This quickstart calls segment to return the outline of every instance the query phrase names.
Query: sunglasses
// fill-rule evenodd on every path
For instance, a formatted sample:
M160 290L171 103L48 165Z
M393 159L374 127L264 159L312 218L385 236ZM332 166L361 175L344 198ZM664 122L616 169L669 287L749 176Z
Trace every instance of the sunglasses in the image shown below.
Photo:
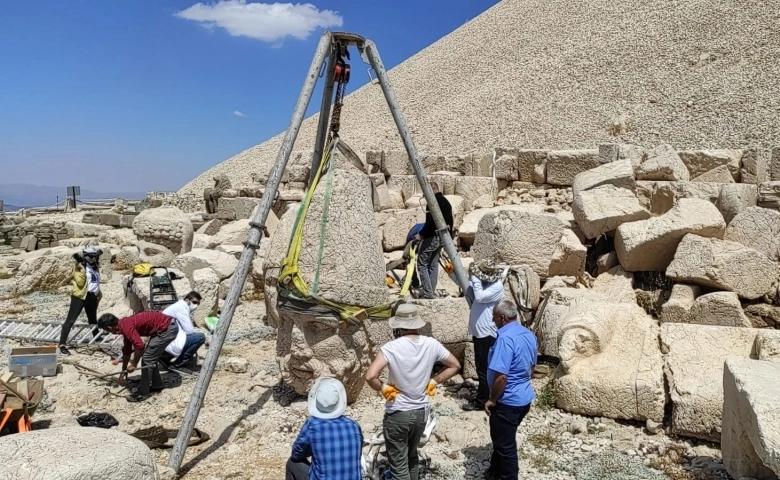
M201 303L198 301L192 300L189 302L193 305L198 305Z

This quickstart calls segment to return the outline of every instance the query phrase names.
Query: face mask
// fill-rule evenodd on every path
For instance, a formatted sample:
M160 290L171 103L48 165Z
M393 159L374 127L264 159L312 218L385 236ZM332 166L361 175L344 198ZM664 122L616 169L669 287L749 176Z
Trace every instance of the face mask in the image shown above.
M189 306L190 312L194 312L197 309L198 305L199 304L190 303Z

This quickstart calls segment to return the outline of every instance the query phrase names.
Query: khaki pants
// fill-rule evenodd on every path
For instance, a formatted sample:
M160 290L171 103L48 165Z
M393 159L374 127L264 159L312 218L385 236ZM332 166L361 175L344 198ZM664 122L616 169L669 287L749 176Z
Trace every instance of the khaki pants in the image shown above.
M408 411L386 412L384 417L383 428L386 449L393 480L419 480L419 468L418 445L425 428L425 409Z

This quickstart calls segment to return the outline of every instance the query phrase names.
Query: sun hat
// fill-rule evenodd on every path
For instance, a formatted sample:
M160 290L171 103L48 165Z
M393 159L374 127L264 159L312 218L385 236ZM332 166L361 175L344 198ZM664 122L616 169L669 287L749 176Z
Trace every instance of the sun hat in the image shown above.
M427 323L419 316L417 306L410 304L402 304L397 307L395 315L389 319L389 326L393 329L404 329L413 330L423 328Z
M494 261L489 259L487 260L474 261L469 266L469 272L470 276L475 276L480 280L487 283L493 283L501 280L501 275L504 268L503 266L497 266Z
M99 256L103 253L101 249L93 246L89 246L85 248L84 248L82 252L83 256Z
M308 398L308 409L311 416L323 419L334 419L343 415L346 409L347 403L347 398L345 389L342 383L338 379L327 377L318 378L310 391Z

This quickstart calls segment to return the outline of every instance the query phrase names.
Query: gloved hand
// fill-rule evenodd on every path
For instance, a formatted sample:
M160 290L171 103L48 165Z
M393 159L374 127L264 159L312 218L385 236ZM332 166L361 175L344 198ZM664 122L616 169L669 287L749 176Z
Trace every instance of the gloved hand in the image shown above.
M436 386L439 384L433 379L431 379L426 389L426 393L430 396L434 396L436 393Z
M384 384L381 389L381 393L388 402L393 402L400 391L395 387L391 385Z

